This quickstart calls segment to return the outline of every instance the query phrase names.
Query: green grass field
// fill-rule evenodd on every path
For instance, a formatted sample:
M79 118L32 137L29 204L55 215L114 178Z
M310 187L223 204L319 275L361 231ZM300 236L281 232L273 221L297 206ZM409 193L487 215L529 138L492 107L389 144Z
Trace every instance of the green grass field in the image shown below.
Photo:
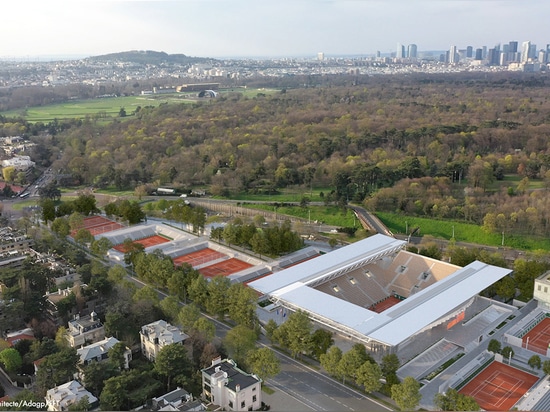
M0 113L5 116L18 116L23 114L25 119L30 122L42 122L46 123L55 119L78 118L92 117L96 116L100 119L108 120L119 116L119 111L123 106L129 118L138 106L144 107L147 106L157 106L162 103L184 102L184 99L173 97L170 95L163 95L159 98L153 98L149 96L136 96L74 100L64 103L28 108L24 111L18 110Z
M502 233L487 233L478 225L461 222L451 221L446 221L400 215L392 213L375 213L383 223L395 234L405 234L407 227L409 231L419 226L419 236L424 236L428 235L438 238L450 240L454 232L456 242L465 242L482 245L495 246L502 246ZM504 246L509 248L534 251L537 250L550 250L550 239L530 236L515 235L504 233Z
M67 119L91 117L95 117L100 121L104 121L108 122L114 118L118 118L120 110L123 106L127 114L128 119L132 118L132 114L138 106L158 106L162 103L193 103L197 101L196 99L190 99L184 94L175 94L149 95L144 95L123 97L99 98L80 100L73 100L63 103L44 106L39 106L2 112L0 114L7 117L21 116L26 120L30 122L40 122L47 123L56 119ZM273 89L257 89L235 88L220 91L220 93L239 93L251 98L256 97L259 93L268 94L272 94L280 91Z

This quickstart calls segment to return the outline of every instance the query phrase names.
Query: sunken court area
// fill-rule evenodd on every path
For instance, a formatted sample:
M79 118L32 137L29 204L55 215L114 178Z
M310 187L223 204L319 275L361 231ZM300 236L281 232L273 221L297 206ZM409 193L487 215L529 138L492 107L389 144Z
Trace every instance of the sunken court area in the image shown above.
M338 277L316 286L315 289L375 312L381 313L409 297L455 272L460 267L402 250L394 257L390 256L384 257Z
M125 243L130 239L133 243L143 245L146 253L150 253L159 250L172 259L176 267L185 263L189 264L207 278L218 276L244 277L244 281L262 275L266 271L264 262L255 258L235 251L210 241L206 238L197 236L162 223L142 224L129 227L119 226L115 228L118 224L100 216L94 216L94 223L99 223L101 218L102 224L107 226L112 225L114 229L108 232L102 230L95 238L106 237L114 245L108 252L109 259L123 265L126 248Z
M536 376L503 363L494 361L472 379L469 383L459 390L459 393L474 397L478 404L483 410L502 411L512 410L513 407L535 383L540 379Z

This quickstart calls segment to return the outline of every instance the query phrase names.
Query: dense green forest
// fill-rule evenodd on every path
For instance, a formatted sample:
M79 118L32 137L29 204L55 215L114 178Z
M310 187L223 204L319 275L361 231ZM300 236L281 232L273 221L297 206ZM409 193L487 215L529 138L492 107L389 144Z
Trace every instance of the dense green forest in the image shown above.
M274 94L262 94L250 98L235 92L211 101L189 105L173 104L141 109L134 118L103 126L89 119L43 125L48 134L41 133L39 125L26 125L4 119L3 135L13 134L13 129L28 131L39 144L33 156L43 165L52 164L72 178L73 183L102 187L113 186L121 190L168 185L184 189L203 186L213 195L228 196L240 193L271 193L289 186L303 187L305 192L313 187L330 188L325 194L327 201L337 203L358 202L373 210L399 212L422 216L459 219L483 225L489 231L509 231L546 235L550 232L550 207L546 202L550 178L548 139L550 128L549 80L545 75L500 73L491 75L473 74L358 77L299 79L301 87L285 88ZM493 183L510 175L519 175L518 182L495 191ZM528 189L532 180L544 182L537 191ZM282 85L289 79L272 81Z

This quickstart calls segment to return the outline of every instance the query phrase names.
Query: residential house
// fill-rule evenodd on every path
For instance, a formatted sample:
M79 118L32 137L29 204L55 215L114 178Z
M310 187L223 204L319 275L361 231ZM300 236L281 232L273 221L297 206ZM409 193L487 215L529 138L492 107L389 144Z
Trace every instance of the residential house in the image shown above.
M219 357L212 361L212 365L208 368L202 369L202 393L203 399L226 410L239 411L245 411L258 410L261 406L262 402L261 389L261 380L256 375L247 373L238 368L236 364L233 360L227 359L222 361Z
M99 403L97 398L87 390L84 387L80 382L74 380L48 390L46 394L45 400L47 404L47 411L67 411L70 406L81 401L85 397L87 397L91 409L97 408Z
M163 320L158 320L158 321L142 326L140 333L141 350L145 357L151 361L154 361L160 350L165 346L172 344L183 344L188 337L188 336L178 328L170 324Z
M84 346L84 345L97 342L105 338L105 331L103 325L94 311L88 316L81 317L77 315L76 318L68 322L68 330L65 336L71 346L76 348Z
M120 341L114 337L109 337L102 340L80 348L76 351L80 358L79 365L85 366L93 362L100 362L105 361L108 357L109 350ZM132 351L127 347L124 356L125 360L124 365L125 370L129 368L129 364L132 359Z
M147 402L143 409L154 411L203 411L207 409L200 400L194 400L192 394L190 394L184 389L178 387L174 390L161 396L154 398Z

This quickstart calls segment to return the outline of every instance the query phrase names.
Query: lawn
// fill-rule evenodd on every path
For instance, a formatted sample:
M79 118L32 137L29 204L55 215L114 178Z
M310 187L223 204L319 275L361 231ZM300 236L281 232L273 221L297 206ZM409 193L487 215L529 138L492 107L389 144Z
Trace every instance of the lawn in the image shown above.
M391 213L384 213L380 212L376 214L381 221L395 234L408 234L413 229L418 227L420 231L415 235L422 236L428 235L438 238L450 240L454 235L456 242L465 242L483 245L494 246L502 246L502 241L503 237L501 233L487 233L478 225L455 221L447 221L407 216ZM516 249L529 250L550 250L550 239L530 236L515 235L504 233L504 246Z
M174 93L175 94L146 95L119 97L97 98L92 99L72 100L62 103L43 106L36 106L25 109L18 109L0 113L2 116L11 117L21 116L29 122L39 122L48 123L56 119L60 119L94 117L101 121L108 121L119 117L120 108L125 108L127 119L131 119L133 113L138 106L158 106L163 103L193 103L198 100L188 98L186 94ZM237 88L220 91L220 93L226 93L237 92L252 97L256 97L259 93L268 94L272 94L279 91L271 89L246 89Z
M137 106L156 106L166 102L183 102L183 99L179 99L170 95L162 95L162 98L154 98L147 96L135 96L123 97L101 98L81 100L73 100L63 103L44 106L30 107L23 111L21 109L0 113L5 116L17 116L24 113L24 118L30 122L42 122L47 123L55 119L76 118L83 118L87 116L96 116L100 119L108 120L119 116L119 111L123 106L128 116L131 115L135 110Z

